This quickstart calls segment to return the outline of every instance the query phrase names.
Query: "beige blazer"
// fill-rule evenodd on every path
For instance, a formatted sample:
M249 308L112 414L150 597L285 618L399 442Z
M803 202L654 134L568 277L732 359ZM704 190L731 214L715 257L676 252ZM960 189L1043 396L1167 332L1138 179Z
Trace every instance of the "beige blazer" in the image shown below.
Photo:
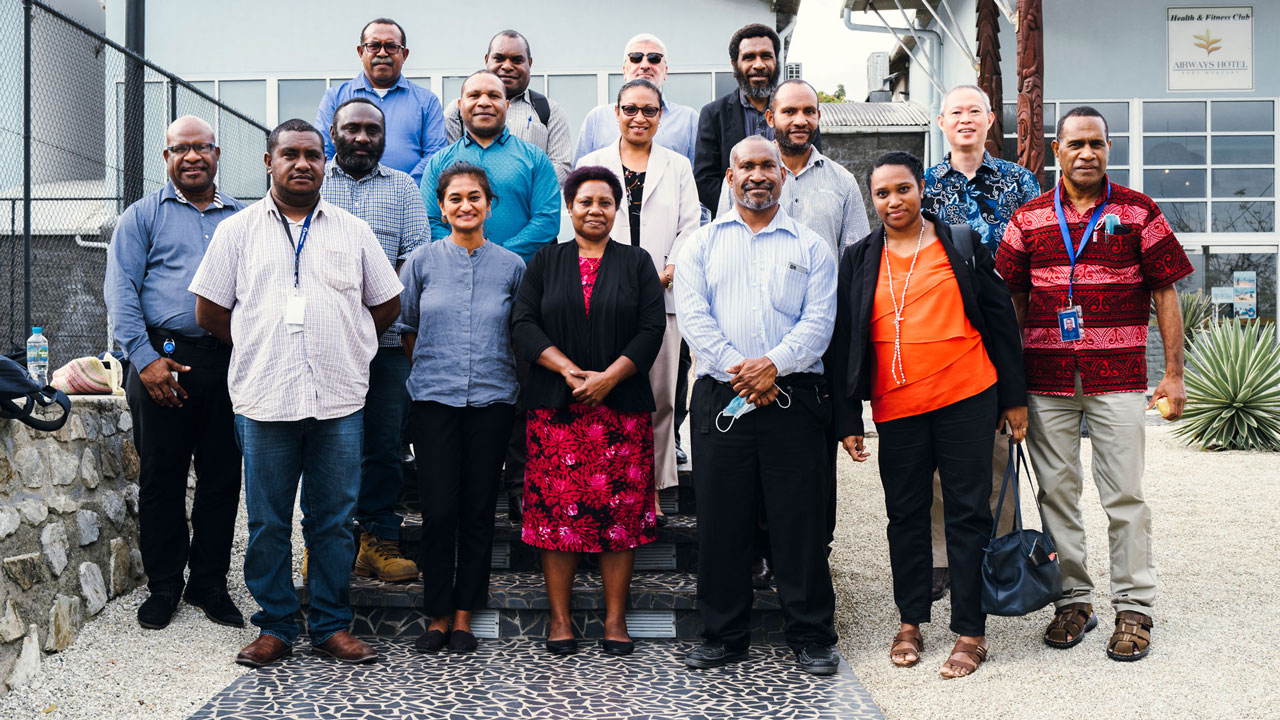
M660 274L668 263L673 265L683 242L700 226L701 210L691 166L687 157L654 143L651 148L642 197L640 246L650 254ZM619 148L620 141L585 155L576 163L577 167L596 165L612 170L625 189L625 181ZM624 198L615 218L611 239L625 245L631 244L630 218ZM674 297L671 289L665 289L664 294L666 313L675 313Z

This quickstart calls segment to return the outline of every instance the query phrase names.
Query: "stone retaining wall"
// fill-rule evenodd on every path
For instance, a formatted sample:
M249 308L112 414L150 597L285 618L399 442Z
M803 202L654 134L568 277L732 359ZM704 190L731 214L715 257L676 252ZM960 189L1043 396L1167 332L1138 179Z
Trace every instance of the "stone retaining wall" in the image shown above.
M43 654L68 648L84 622L100 611L109 599L133 590L143 579L137 521L139 459L132 438L132 420L123 397L85 396L72 398L72 413L64 427L53 433L37 432L14 420L0 420L0 682L0 694L31 680L38 671Z

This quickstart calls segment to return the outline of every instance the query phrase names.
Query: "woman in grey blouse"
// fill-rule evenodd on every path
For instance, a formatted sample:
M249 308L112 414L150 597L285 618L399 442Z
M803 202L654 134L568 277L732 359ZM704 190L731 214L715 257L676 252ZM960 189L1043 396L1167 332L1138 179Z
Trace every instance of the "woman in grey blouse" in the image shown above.
M407 385L412 400L411 435L419 458L418 473L424 512L420 567L424 578L423 609L430 619L428 629L414 644L419 651L433 653L447 646L453 652L471 652L477 647L470 628L471 609L483 606L487 594L498 477L512 424L518 389L510 332L511 309L526 267L518 255L484 238L484 223L495 200L485 170L461 161L441 172L436 194L443 216L453 230L449 236L414 250L402 269L402 342L412 365Z

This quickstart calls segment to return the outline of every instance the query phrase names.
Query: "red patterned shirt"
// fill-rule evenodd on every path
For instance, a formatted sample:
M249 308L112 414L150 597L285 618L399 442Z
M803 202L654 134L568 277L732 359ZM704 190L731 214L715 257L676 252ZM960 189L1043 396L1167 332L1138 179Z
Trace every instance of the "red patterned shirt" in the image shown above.
M1020 208L1010 222L997 254L996 265L1012 293L1030 293L1023 333L1028 392L1065 396L1074 395L1074 375L1078 370L1085 395L1147 390L1146 346L1151 292L1168 286L1194 271L1185 253L1156 203L1145 195L1113 182L1103 214L1115 214L1127 231L1113 235L1097 232L1077 259L1073 287L1074 304L1082 307L1084 335L1079 342L1061 342L1057 319L1058 310L1066 306L1070 263L1054 209L1053 192L1063 192L1061 181L1054 191L1044 193ZM1064 196L1062 204L1074 246L1078 247L1083 230L1097 203L1082 215Z

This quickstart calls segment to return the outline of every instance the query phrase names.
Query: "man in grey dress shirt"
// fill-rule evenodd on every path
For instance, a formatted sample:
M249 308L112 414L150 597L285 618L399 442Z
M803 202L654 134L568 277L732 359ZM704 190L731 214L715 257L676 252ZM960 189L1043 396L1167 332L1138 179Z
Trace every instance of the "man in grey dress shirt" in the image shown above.
M492 38L484 58L485 68L495 73L503 82L508 103L506 125L511 134L544 150L554 166L558 182L562 184L572 167L573 150L565 114L560 104L540 93L529 89L532 55L528 40L516 30L502 30ZM447 138L450 143L457 141L464 134L459 103L449 103L445 113Z

